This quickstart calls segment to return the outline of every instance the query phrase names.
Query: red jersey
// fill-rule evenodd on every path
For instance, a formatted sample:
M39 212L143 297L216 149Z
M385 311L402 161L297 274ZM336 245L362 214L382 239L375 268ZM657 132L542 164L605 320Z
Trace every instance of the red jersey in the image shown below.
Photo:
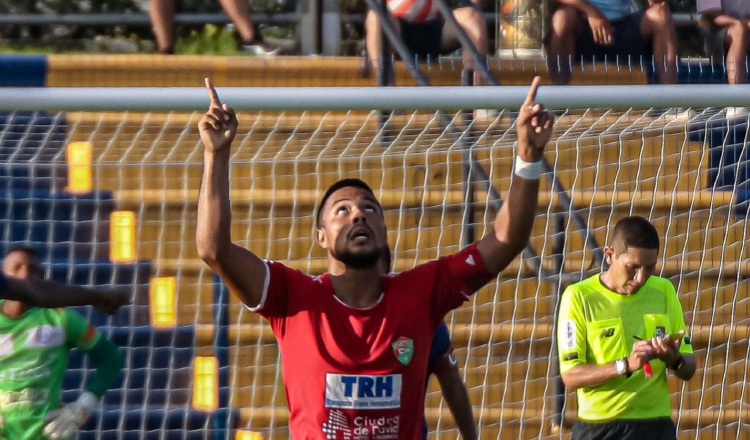
M406 272L382 277L383 296L377 304L367 309L356 309L345 305L336 298L329 274L313 277L275 262L268 262L267 286L259 306L253 309L269 320L279 344L290 415L291 436L297 440L314 439L377 440L422 438L425 386L430 350L435 333L446 313L462 304L469 296L494 277L487 272L476 246L472 245L459 253L426 263Z

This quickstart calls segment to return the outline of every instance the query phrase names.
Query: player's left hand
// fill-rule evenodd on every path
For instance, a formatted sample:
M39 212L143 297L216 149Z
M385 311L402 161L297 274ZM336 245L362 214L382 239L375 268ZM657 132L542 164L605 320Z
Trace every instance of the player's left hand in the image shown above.
M541 82L541 77L538 76L534 78L528 94L519 112L517 123L517 130L519 142L518 154L525 162L536 162L542 159L544 151L544 147L550 138L552 132L554 121L554 117L545 111L542 104L535 102L537 91Z
M101 312L111 315L115 313L120 307L130 304L131 300L130 297L130 293L122 290L114 290L112 291L102 292L97 302L92 304L95 309Z
M61 410L51 411L47 414L45 420L47 423L43 431L45 437L52 440L58 440L67 439L73 436L88 419L91 414L98 404L98 399L90 392L84 391L77 400L64 406Z

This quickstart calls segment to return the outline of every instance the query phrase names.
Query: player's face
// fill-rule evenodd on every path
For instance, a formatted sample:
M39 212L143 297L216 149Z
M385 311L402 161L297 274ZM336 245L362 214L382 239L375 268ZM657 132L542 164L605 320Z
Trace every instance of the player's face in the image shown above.
M658 249L646 249L629 247L623 252L617 252L610 247L605 250L610 265L608 277L610 282L610 286L615 292L628 295L637 293L640 289L654 272L658 256Z
M41 274L41 269L37 260L34 256L22 251L16 251L8 254L3 261L3 273L11 277L24 279L33 278L38 278Z
M334 192L327 201L323 216L322 228L318 233L319 243L337 259L348 266L354 268L370 268L379 263L383 252L387 245L387 237L382 208L372 194L365 190L355 187L345 187Z

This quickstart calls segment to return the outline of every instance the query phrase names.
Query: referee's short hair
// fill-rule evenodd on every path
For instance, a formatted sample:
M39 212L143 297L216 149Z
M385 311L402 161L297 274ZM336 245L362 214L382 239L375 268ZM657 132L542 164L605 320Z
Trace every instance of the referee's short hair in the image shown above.
M618 221L614 228L613 237L613 245L619 248L617 252L626 252L628 248L653 249L659 249L660 243L658 232L652 223L646 219L640 216L629 216Z

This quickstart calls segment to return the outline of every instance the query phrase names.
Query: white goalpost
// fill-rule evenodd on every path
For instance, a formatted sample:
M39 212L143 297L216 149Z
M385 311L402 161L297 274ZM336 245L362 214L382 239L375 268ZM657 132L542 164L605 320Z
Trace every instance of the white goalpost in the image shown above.
M529 248L499 278L446 318L482 439L565 439L575 418L575 396L560 388L553 330L557 299L566 285L601 270L601 251L616 220L635 213L651 219L663 239L657 272L675 283L693 338L699 370L694 380L673 388L672 403L681 439L738 438L748 429L747 379L749 371L748 228L748 116L727 116L726 108L750 101L750 92L743 87L685 86L542 87L538 97L558 118L546 155L549 167L542 180L538 214ZM203 155L196 125L209 100L204 89L7 89L0 89L0 176L4 193L0 248L22 243L39 250L47 276L80 284L116 284L133 290L134 304L111 318L80 310L126 351L126 370L80 438L249 439L288 439L288 415L277 347L268 325L232 299L197 255L195 244L196 213ZM508 188L514 153L516 111L528 91L526 87L464 88L402 88L376 89L220 89L220 97L238 110L240 127L231 156L232 239L262 256L317 275L326 269L324 254L314 243L314 207L329 184L346 176L368 181L384 205L396 272L458 250L471 238L485 235ZM425 399L430 438L455 438L459 434L434 380ZM80 387L89 365L76 358L66 379L66 398ZM500 108L496 116L472 120L457 109ZM470 179L473 196L466 204L466 178Z

